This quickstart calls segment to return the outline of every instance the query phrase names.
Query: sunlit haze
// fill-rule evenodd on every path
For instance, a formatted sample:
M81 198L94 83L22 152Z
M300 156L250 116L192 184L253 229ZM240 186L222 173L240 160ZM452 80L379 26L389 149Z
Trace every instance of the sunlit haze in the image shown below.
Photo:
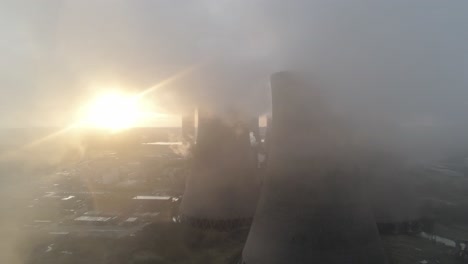
M116 132L134 127L172 126L177 123L177 117L166 114L155 112L153 105L149 105L142 97L116 90L109 90L111 91L102 92L89 102L85 103L80 110L80 120L78 121L79 127L97 128Z

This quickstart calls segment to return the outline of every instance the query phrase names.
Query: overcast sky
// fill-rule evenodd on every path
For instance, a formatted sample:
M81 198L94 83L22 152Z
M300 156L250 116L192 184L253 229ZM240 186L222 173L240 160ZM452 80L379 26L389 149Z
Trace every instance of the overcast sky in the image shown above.
M79 105L93 94L93 87L118 84L132 90L141 90L156 83L164 78L194 65L201 66L196 78L187 80L174 89L182 91L185 96L178 104L185 104L191 100L205 102L232 101L259 113L268 111L268 73L290 67L308 71L328 85L339 101L356 112L390 116L402 123L423 123L429 125L463 123L467 121L468 99L468 2L464 0L394 0L390 1L352 0L305 0L301 1L261 0L200 0L196 1L152 0L123 0L32 1L2 1L0 9L0 51L2 59L0 63L0 126L65 125Z

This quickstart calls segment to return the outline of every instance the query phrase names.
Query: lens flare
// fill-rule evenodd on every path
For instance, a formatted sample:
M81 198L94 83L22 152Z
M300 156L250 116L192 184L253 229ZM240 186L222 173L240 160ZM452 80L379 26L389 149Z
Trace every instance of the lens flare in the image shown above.
M130 128L135 126L139 123L143 116L144 112L138 99L132 96L116 92L112 92L101 95L91 102L84 110L84 117L82 123L83 126L103 129L107 129L113 131L118 131Z

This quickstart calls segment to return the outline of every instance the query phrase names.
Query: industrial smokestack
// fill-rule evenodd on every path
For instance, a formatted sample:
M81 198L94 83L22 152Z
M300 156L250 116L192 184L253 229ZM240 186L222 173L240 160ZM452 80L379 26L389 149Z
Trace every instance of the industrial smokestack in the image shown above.
M182 219L195 227L218 229L230 229L250 225L256 206L259 190L259 185L254 174L255 170L254 164L251 159L251 151L248 122L245 122L237 116L231 113L226 115L198 111L198 134L194 154L193 166L191 174L187 179L186 188L181 206Z
M272 138L267 173L261 196L249 235L243 251L243 260L245 264L306 263L337 264L348 263L365 264L387 263L373 216L364 193L359 171L355 168L349 143L327 110L317 90L313 89L304 83L294 74L287 72L281 72L273 75L271 79L273 119Z

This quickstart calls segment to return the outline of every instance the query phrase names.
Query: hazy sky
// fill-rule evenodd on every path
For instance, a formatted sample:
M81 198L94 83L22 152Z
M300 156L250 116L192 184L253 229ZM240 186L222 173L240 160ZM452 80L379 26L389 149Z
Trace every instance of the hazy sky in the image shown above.
M0 9L1 28L0 51L2 58L0 65L0 126L64 125L78 106L95 92L94 87L118 85L133 90L142 90L175 73L195 65L201 67L196 74L172 89L183 91L184 96L205 102L222 102L233 101L260 113L268 110L267 80L269 72L287 68L297 68L311 72L337 94L336 99L357 113L368 113L392 117L403 123L433 125L465 122L468 108L468 2L464 0L380 0L305 0L301 1L263 0L200 0L196 1L152 0L135 0L2 1ZM185 97L179 104L191 101Z

